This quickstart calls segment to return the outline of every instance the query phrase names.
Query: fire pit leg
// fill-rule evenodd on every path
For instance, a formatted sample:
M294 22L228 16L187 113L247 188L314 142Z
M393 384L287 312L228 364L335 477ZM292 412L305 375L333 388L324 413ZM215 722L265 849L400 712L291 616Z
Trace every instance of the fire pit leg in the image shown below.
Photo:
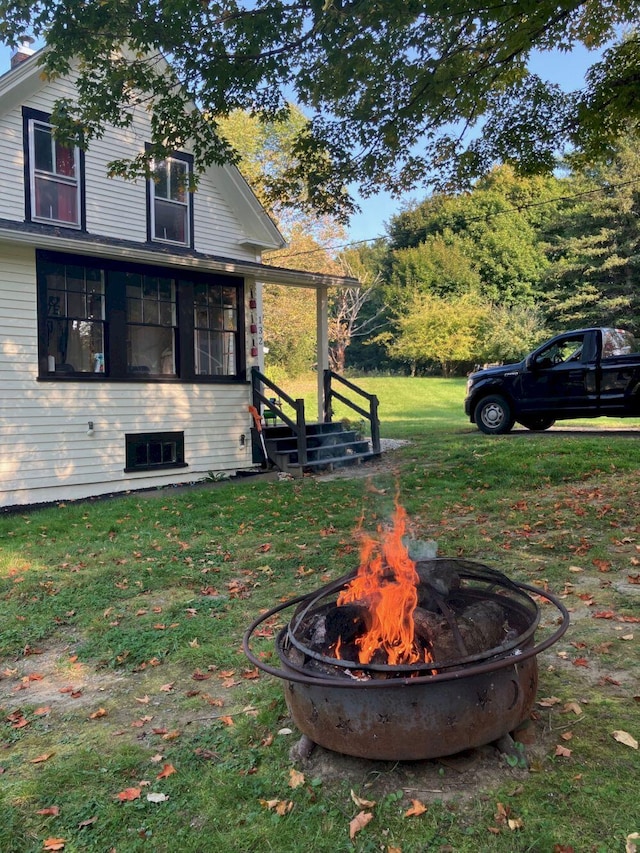
M521 744L516 743L510 733L506 733L492 743L499 752L509 758L517 760L517 766L528 770L528 762L524 751Z
M303 734L297 744L293 746L290 752L290 757L294 762L296 759L306 761L310 756L316 746L315 742L305 734Z

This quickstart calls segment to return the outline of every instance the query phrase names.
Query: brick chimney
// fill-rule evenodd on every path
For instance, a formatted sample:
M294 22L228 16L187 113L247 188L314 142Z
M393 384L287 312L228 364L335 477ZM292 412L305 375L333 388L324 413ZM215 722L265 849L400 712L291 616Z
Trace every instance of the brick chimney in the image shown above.
M24 37L22 42L16 49L11 57L11 69L13 69L33 55L35 51L31 47L35 40L28 36Z

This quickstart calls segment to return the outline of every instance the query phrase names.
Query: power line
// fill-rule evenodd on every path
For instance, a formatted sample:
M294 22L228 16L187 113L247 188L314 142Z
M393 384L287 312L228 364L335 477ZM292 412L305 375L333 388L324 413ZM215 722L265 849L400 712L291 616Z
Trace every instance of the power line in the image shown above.
M542 201L532 202L515 207L464 219L465 224L481 221L488 221L495 217L512 213L518 213L526 210L566 201L571 201L583 197L613 190L640 183L640 177L626 181L576 193L571 195L564 195ZM325 247L295 252L284 256L278 256L279 260L314 254L320 252L333 251L350 248L381 239L385 239L385 235L379 235L375 237L362 239L337 246Z

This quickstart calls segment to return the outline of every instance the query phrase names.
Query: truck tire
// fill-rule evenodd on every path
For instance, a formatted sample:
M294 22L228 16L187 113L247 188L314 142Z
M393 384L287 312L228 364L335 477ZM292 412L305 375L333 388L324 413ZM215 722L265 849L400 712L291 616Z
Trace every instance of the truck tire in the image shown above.
M520 423L527 429L534 431L543 431L548 429L554 425L555 421L552 417L540 415L542 416L533 416L529 418L519 420Z
M480 400L475 409L474 416L474 420L480 431L486 434L501 434L508 433L513 427L515 420L511 410L511 406L505 398L499 395L491 395Z

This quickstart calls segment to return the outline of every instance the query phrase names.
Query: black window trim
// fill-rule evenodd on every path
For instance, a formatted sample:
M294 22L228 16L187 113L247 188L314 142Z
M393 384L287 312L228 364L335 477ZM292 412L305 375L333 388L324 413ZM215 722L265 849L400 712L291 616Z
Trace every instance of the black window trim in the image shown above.
M79 173L78 177L79 189L79 224L64 223L34 217L33 212L31 192L31 155L29 126L31 121L37 121L51 125L51 115L42 111L22 106L23 130L24 195L25 201L25 222L32 222L45 226L58 229L62 227L69 228L75 231L87 232L86 215L86 187L85 164L85 153L82 148L78 148L79 154Z
M152 227L153 215L152 211L154 198L152 191L153 177L146 180L146 211L147 241L156 245L182 247L186 247L193 250L195 245L194 240L194 192L188 191L188 214L187 214L189 234L189 240L185 243L177 243L173 241L162 240L154 236ZM194 160L193 155L184 152L174 151L164 159L173 159L187 163L189 176L193 174ZM145 147L149 151L150 144L146 142Z
M184 431L180 430L174 431L160 430L162 431L151 431L140 433L125 433L125 462L124 473L146 473L187 468L189 463L185 462L184 441ZM178 458L175 462L144 465L130 465L130 455L136 445L149 443L153 441L176 441Z
M119 383L220 384L243 384L247 382L245 313L244 306L245 283L244 278L211 271L186 269L142 262L36 249L37 292L38 298L38 381ZM47 364L46 307L46 288L41 268L44 262L61 263L97 267L105 271L105 360L110 362L104 373L83 372L56 374L49 373ZM159 276L170 276L175 280L177 293L176 350L177 375L126 374L124 347L116 348L112 339L114 332L126 340L125 294L118 294L121 298L117 301L109 291L109 271L130 272ZM238 316L236 375L200 375L195 373L193 302L193 285L196 281L222 286L232 286L238 290ZM107 354L115 355L109 360Z

